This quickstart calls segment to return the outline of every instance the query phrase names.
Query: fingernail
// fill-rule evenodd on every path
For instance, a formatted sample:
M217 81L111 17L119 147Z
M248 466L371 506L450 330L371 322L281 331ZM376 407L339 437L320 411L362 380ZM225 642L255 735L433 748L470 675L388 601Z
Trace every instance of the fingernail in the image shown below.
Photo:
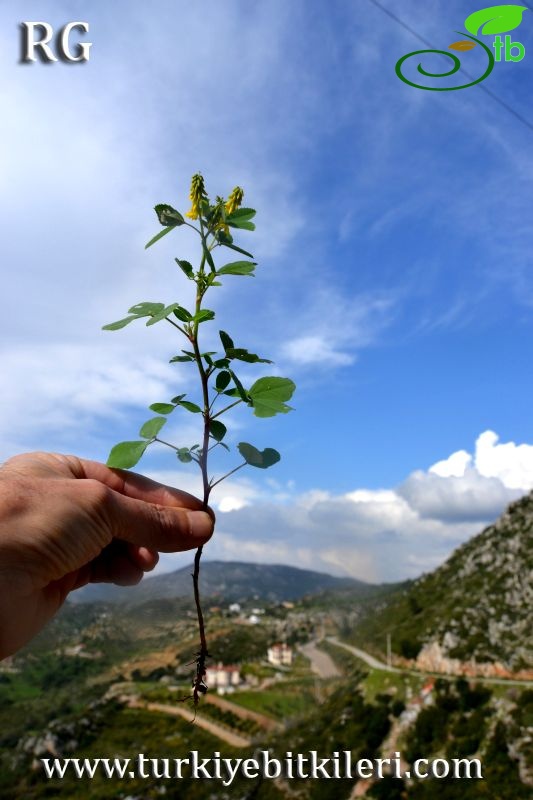
M213 520L207 512L201 511L189 511L188 515L190 523L190 531L191 535L200 540L207 541L211 536L213 532L214 524Z

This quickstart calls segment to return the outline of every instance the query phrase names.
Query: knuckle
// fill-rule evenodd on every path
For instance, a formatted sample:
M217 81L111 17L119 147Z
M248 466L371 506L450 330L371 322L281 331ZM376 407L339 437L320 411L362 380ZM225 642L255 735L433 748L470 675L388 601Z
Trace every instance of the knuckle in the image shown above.
M75 482L86 495L90 503L99 508L103 508L109 503L111 490L106 485L95 479L87 479Z

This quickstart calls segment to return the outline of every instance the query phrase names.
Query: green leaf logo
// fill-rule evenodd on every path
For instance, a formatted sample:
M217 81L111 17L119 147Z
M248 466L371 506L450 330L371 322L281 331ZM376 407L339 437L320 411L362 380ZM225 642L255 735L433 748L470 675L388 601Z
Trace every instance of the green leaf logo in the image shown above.
M470 15L465 21L465 27L471 34L476 35L480 33L486 35L491 35L503 33L513 30L521 24L523 12L528 9L527 7L516 5L498 5L479 10Z

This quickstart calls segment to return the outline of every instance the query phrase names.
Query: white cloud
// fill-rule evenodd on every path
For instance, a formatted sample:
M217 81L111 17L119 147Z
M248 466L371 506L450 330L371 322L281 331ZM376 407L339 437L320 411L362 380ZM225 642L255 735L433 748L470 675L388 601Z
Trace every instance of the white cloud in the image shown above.
M323 337L318 335L309 335L295 338L285 344L282 350L283 355L288 360L304 366L318 363L327 364L331 366L340 366L352 364L355 360L355 356L335 349L330 342Z
M227 487L227 494L219 502L228 509L218 520L216 533L206 549L207 559L248 560L265 563L285 563L373 582L392 581L415 577L436 567L448 557L453 549L497 518L509 502L520 496L526 487L529 445L498 445L496 435L488 431L478 438L475 457L462 450L427 470L414 472L396 489L356 489L343 495L336 495L319 489L299 494L287 492L273 496L249 483L236 481ZM494 463L495 453L501 455L498 469L516 480L519 475L523 489L506 486L499 477L482 475L472 463L479 458L481 464ZM162 568L169 569L189 562L187 555L165 556Z
M412 474L398 489L400 494L422 517L441 520L472 521L486 522L498 516L506 505L523 494L522 490L507 488L499 478L484 477L476 469L470 468L465 470L462 476L451 475L443 476L431 472L427 473L419 471Z

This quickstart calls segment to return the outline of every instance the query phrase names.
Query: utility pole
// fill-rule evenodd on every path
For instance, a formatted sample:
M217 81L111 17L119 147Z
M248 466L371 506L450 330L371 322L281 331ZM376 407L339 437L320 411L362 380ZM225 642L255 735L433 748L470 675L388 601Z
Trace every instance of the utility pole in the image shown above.
M387 663L388 667L392 666L391 642L391 634L387 632Z

